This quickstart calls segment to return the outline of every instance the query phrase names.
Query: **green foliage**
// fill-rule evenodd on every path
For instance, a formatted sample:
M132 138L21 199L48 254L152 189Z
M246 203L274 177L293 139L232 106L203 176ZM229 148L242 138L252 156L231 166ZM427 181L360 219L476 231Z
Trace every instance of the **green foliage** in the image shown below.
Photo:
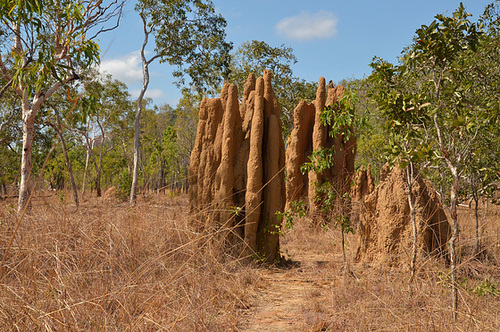
M329 168L333 167L333 158L334 150L331 148L321 148L321 149L313 151L309 157L309 162L304 163L301 167L302 175L309 171L322 172Z
M101 181L103 186L106 187L115 184L117 177L120 184L119 176L127 169L127 161L125 157L119 150L115 148L111 149L113 144L120 144L113 139L107 143L105 147L109 151L102 157L101 168ZM94 153L99 156L100 151L100 147L96 147Z
M222 76L227 76L229 61L229 53L233 45L225 40L226 35L225 31L226 21L220 14L216 13L213 3L209 0L191 0L187 1L169 0L152 1L148 0L139 0L135 8L147 24L147 33L153 35L155 40L155 53L159 56L161 61L177 67L173 74L179 86L185 85L185 74L189 76L191 87L198 92L214 91L218 87Z
M7 185L15 182L16 178L18 174L18 166L20 163L20 156L18 152L14 150L10 147L2 143L0 146L0 157L2 161L0 164L0 185Z
M458 277L457 282L458 286L472 294L479 296L500 296L500 289L498 288L498 284L492 282L487 278L484 279L484 281L474 287L468 287L467 279L463 277ZM440 284L448 288L452 288L452 279L450 274L442 272L438 272L438 279L437 284Z
M290 204L290 208L282 212L280 211L276 211L276 214L280 223L284 225L286 229L292 229L293 227L294 219L298 217L298 218L302 218L307 215L306 204L304 201L291 201Z
M332 105L327 105L320 115L320 120L322 124L329 127L328 135L331 137L336 137L341 135L343 143L346 143L354 134L354 128L364 126L366 119L355 115L355 106L357 102L357 97L354 89L347 88L345 91L341 99Z
M63 203L65 200L65 194L64 190L61 190L57 192L56 195L59 200L60 203Z
M238 206L233 205L233 206L230 207L230 210L231 214L237 217L239 217L242 210L242 208Z
M132 105L130 95L127 90L127 86L123 83L114 79L109 75L101 75L93 69L85 72L82 76L83 89L83 93L78 96L77 103L78 107L73 113L75 117L79 117L80 125L85 126L89 120L92 126L104 125L108 131L117 131L127 129L130 125Z
M440 271L439 273L438 271L438 279L437 284L439 284L443 286L444 287L451 288L453 287L453 283L451 274ZM459 287L463 289L467 289L467 279L463 277L459 277L458 279L457 277L457 283Z
M156 138L151 142L152 144L147 146L150 150L149 161L147 165L149 174L153 176L159 177L157 187L165 187L166 178L170 180L175 172L179 170L178 155L177 134L175 128L172 126L168 126L163 132L162 136Z
M293 49L284 45L277 47L273 47L263 41L252 40L243 43L233 55L231 59L231 63L230 72L228 80L238 86L238 90L242 93L244 84L249 74L253 73L256 75L262 74L265 69L269 69L273 74L274 82L278 88L276 92L279 95L280 90L291 84L293 77L291 66L298 61L293 53Z
M44 172L44 176L50 183L52 187L56 189L61 190L65 188L65 183L67 180L66 166L64 156L59 148L51 155L51 157L45 168Z
M351 198L349 193L345 193L341 196L335 189L332 183L326 182L317 187L315 195L315 200L321 203L321 211L327 216L327 220L322 224L325 225L330 224L331 221L336 226L340 225L343 233L354 233L354 230L350 222L349 216L345 214L349 212L345 207L346 206L341 206L342 210L335 213L332 213L339 204L339 199L342 204L349 202Z
M487 277L483 282L472 289L471 288L470 292L479 296L484 296L488 295L495 296L499 296L500 294L500 289L498 288L498 284L494 283L492 283Z
M131 178L129 173L127 169L123 169L118 175L117 181L116 182L117 188L116 195L117 195L119 199L123 200L127 199L130 192L131 184Z
M324 126L328 126L329 130L328 134L331 138L340 136L343 143L346 143L354 134L354 128L366 125L366 118L355 116L356 95L353 89L347 88L343 96L335 105L327 105L320 115L320 120ZM334 166L333 163L334 147L330 148L324 148L313 151L309 158L310 161L301 166L301 172L304 173L310 171L318 172L319 173Z
M13 183L18 175L20 160L20 151L19 142L22 138L22 133L20 129L20 124L21 116L19 111L15 109L17 105L16 101L10 96L3 95L0 99L0 182L0 186ZM2 85L2 81L0 79L0 85Z
M371 89L371 85L367 78L360 80L351 80L341 84L348 86L356 91L356 102L355 107L356 113L356 117L360 119L359 124L355 124L354 128L356 135L356 151L355 170L362 166L366 166L370 165L372 171L372 175L377 179L381 169L387 161L386 153L387 147L386 133L384 129L385 117L382 113L376 106L371 97L368 96Z
M25 87L29 96L32 97L55 82L63 82L75 76L75 66L87 68L99 62L99 48L96 42L86 36L89 30L100 22L101 17L108 10L109 18L113 16L111 12L113 5L106 9L95 1L91 1L87 4L70 0L58 1L7 1L0 2L0 23L8 28L10 38L16 36L19 41L12 49L10 55L13 59L13 85L19 87ZM98 14L94 13L97 8L102 11Z
M492 184L500 180L500 134L500 125L499 121L500 105L500 69L498 65L500 58L500 4L498 0L487 6L478 23L485 32L481 37L477 52L464 59L473 69L474 79L471 84L471 94L467 97L476 104L488 111L480 113L481 118L479 119L488 130L483 130L477 133L479 137L473 145L466 173L469 185L464 195L479 195L492 197Z
M178 106L175 108L165 105L151 109L145 108L141 114L140 123L140 139L142 143L143 171L144 184L149 185L147 187L155 190L161 188L179 188L187 184L187 177L190 160L190 156L196 136L197 122L197 101L196 96L189 96L185 95L179 102Z
M482 23L470 22L469 16L462 4L451 16L437 15L435 21L418 29L412 45L404 50L398 67L376 57L371 65L373 71L368 80L371 89L369 96L374 100L381 111L386 123L385 130L389 141L388 152L393 158L398 158L404 163L429 163L439 167L454 168L461 174L470 169L488 169L482 161L473 167L474 156L480 149L489 156L488 165L498 164L498 158L487 142L498 135L498 110L499 90L490 89L494 79L490 82L488 77L498 77L498 52L488 52L498 39L493 34L494 28L483 31L486 22L497 22L485 13ZM451 179L440 172L435 180Z
M376 102L385 120L386 142L386 152L394 159L399 159L401 163L401 167L405 167L408 162L418 163L427 157L432 158L432 144L427 144L426 139L427 132L425 124L429 124L431 120L429 114L424 111L431 105L427 101L426 96L421 94L416 94L406 91L406 87L398 85L398 68L376 57L371 65L373 71L368 79L371 84L371 90L368 95Z
M350 138L354 136L354 128L364 126L366 122L365 117L355 117L356 94L353 89L347 88L342 97L335 104L326 106L324 110L320 115L320 119L323 125L327 126L329 129L328 135L333 138L340 137L342 143L346 143ZM333 222L337 225L341 226L342 233L354 232L348 216L349 212L348 205L350 201L350 193L345 193L341 194L336 191L332 183L328 182L315 185L316 189L314 200L320 203L321 210L327 217L327 223ZM311 171L319 173L335 166L334 163L335 147L324 148L314 151L309 158L311 160L300 167L303 173Z

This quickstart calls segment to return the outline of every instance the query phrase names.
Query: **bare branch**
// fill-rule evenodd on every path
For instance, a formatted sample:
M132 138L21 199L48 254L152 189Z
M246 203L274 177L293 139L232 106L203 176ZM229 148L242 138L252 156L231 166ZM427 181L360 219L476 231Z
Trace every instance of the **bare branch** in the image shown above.
M106 32L111 31L115 29L119 26L121 18L123 14L123 9L125 1L121 0L111 2L107 7L101 8L100 6L103 1L99 1L94 8L98 8L97 12L93 15L90 15L89 19L84 23L84 27L86 27L88 31L93 27L105 22L109 21L116 17L116 24L109 28L102 28L89 38L91 40L95 39L100 34ZM90 12L92 13L92 9Z
M12 84L13 80L13 79L12 77L7 84L0 90L0 99L7 90Z

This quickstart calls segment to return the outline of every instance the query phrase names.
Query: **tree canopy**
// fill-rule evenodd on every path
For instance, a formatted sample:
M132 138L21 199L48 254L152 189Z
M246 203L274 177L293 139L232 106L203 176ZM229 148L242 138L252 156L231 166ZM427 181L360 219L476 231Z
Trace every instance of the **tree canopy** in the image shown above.
M449 179L450 196L450 212L454 225L450 245L451 264L453 281L456 282L456 254L454 250L458 235L457 203L461 178L466 177L468 171L478 159L473 157L479 147L498 134L499 114L499 91L492 90L488 80L496 75L498 62L490 61L491 57L498 58L498 53L491 49L498 41L495 25L499 21L489 18L491 7L487 8L481 22L473 22L462 4L451 16L436 15L435 20L428 25L423 25L417 30L412 44L403 51L399 65L393 65L377 57L371 64L373 71L369 79L372 86L371 96L386 117L388 133L392 139L391 151L395 156L402 157L407 162L419 163L425 161L438 168L440 178ZM456 313L458 297L455 283L454 290L453 308ZM498 173L498 169L492 172Z

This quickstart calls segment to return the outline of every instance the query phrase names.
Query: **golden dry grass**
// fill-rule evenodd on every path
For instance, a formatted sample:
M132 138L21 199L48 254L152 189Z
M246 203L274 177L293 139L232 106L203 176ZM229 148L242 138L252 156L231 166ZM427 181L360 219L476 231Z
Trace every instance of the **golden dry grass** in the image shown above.
M470 291L487 280L500 285L500 208L496 206L481 207L483 243L487 253L480 262L469 257L474 232L473 210L460 208L462 257L459 274L462 279L458 321L451 320L450 295L445 263L433 260L420 261L417 276L412 285L408 284L409 272L404 268L387 270L382 267L351 265L355 278L344 276L338 228L325 229L314 226L306 220L296 220L293 229L286 231L282 241L282 253L294 263L284 267L258 267L240 259L217 232L213 234L198 231L188 214L187 199L183 196L174 197L160 195L141 199L135 208L111 199L88 199L78 210L71 204L56 197L36 198L29 215L22 220L11 247L6 251L16 225L14 202L0 202L0 258L7 258L1 263L0 286L0 331L219 331L269 330L271 322L274 330L293 331L500 331L500 295L478 295ZM258 320L275 303L288 312L265 316L266 320ZM350 258L354 249L354 237L350 235L347 239Z
M305 219L296 223L293 229L284 236L283 250L291 252L291 256L300 259L308 258L304 253L314 260L327 257L320 255L322 248L328 249L331 257L329 264L316 264L315 271L311 276L316 283L325 285L333 282L333 287L321 287L309 292L304 298L302 323L301 328L307 331L500 331L500 206L481 205L480 215L482 228L482 243L486 253L479 261L470 256L475 242L474 218L473 209L459 207L459 221L461 226L460 245L461 260L459 266L460 290L459 317L456 322L452 320L449 270L445 262L430 258L419 260L417 268L417 275L412 285L408 282L410 274L407 267L397 268L351 264L354 277L345 277L341 253L339 229L320 230ZM473 289L484 284L486 279L497 286L498 293L494 295L478 295ZM348 251L351 262L355 249L355 236L348 235ZM492 288L486 287L478 287L484 290Z
M16 220L13 204L5 202L0 210L0 256L7 256L1 267L0 292L0 330L37 331L154 331L158 330L185 331L223 331L236 329L238 309L244 307L253 284L254 271L220 251L217 236L198 233L189 225L186 197L172 197L158 196L142 202L132 209L114 200L90 199L77 210L73 205L60 202L57 197L35 199L30 214L23 219L11 248L4 253L15 226Z

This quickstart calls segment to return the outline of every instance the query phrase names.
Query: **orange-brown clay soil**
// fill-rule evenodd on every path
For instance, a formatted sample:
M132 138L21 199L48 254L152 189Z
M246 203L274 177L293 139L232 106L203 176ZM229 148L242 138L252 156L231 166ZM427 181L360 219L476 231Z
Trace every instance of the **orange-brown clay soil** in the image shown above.
M262 282L262 286L255 298L255 304L243 313L240 326L241 331L302 331L315 330L320 331L328 320L328 315L322 312L321 306L327 303L329 291L337 286L342 280L338 275L325 272L337 270L336 265L342 266L342 257L331 254L316 255L304 252L297 252L292 255L297 261L287 268L279 268L263 269L259 271Z

